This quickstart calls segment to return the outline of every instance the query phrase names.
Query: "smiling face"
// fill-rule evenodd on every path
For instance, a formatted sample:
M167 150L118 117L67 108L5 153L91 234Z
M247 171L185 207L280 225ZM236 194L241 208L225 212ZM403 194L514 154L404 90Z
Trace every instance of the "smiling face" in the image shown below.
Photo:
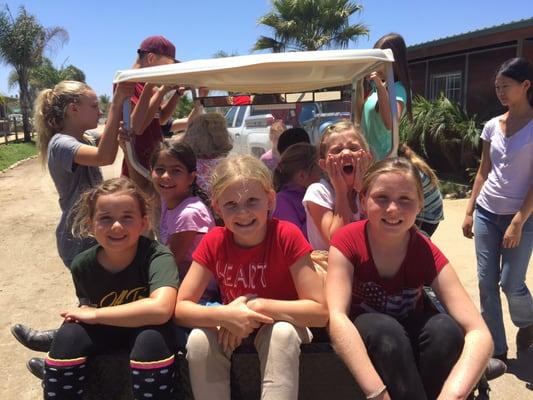
M251 247L260 244L264 239L266 235L268 215L269 211L274 210L275 200L275 191L266 191L259 181L251 180L236 180L224 189L213 203L214 210L222 217L226 228L233 233L235 242L239 245L245 247Z
M126 257L136 251L139 237L144 230L148 228L148 219L146 215L142 215L138 200L128 193L122 192L118 192L110 194L100 195L96 201L94 214L91 219L91 230L97 241L103 248L106 253L122 254Z
M330 134L326 141L326 158L327 158L341 165L344 179L348 188L353 186L355 177L356 159L360 152L364 152L364 148L359 140L358 135L352 130L336 132ZM326 170L326 160L322 158L319 162L322 169Z
M196 172L189 172L186 166L180 161L166 152L162 151L159 156L151 171L152 182L155 189L166 202L169 208L175 208L182 200L190 195L190 188L196 176Z
M401 235L406 233L415 223L416 215L420 212L422 205L422 201L419 196L417 184L414 177L410 174L406 172L391 172L378 175L370 185L362 203L363 209L366 211L369 221L370 228L381 235Z
M495 88L496 94L501 104L507 107L515 105L521 102L527 102L527 92L531 84L530 80L525 80L521 82L503 75L499 74L495 80Z

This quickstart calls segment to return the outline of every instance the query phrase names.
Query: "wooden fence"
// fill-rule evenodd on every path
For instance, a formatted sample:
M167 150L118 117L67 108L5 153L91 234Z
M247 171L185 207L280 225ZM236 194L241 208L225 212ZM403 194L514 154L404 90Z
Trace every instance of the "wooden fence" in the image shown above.
M4 119L6 120L0 120L0 144L5 144L22 142L24 140L24 136L22 124L20 120L18 122L16 118L11 119L13 120ZM33 140L35 134L32 128L31 136Z

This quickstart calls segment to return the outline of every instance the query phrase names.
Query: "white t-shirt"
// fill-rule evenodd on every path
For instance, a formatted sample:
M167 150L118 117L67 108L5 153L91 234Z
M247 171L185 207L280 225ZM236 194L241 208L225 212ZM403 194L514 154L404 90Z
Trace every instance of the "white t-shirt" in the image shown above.
M307 203L311 202L328 209L334 210L335 202L335 193L330 183L326 179L321 179L319 182L311 184L307 189L302 202L304 206L306 214L307 233L308 239L314 250L329 250L329 242L322 237L319 227L316 226L309 212ZM352 215L351 222L361 219L359 200L357 196L356 200L357 212Z
M477 203L485 209L495 214L504 215L515 214L520 208L533 182L533 120L511 136L506 138L500 127L500 116L492 119L486 123L480 138L490 143L490 156L492 167L477 199Z

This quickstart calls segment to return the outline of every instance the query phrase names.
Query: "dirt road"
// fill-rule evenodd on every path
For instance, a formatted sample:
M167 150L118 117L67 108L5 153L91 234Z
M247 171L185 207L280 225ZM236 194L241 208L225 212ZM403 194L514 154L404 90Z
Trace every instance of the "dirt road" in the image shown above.
M32 159L5 173L0 174L0 273L2 277L0 284L0 377L0 399L12 400L26 400L42 398L40 384L25 368L26 359L38 355L19 345L9 331L10 326L18 322L41 328L55 328L61 323L58 311L77 304L69 274L57 255L54 231L60 215L55 188L48 174L41 168L38 159ZM438 229L433 239L454 265L464 285L477 304L478 300L473 242L462 237L460 227L465 206L465 200L445 201L445 219ZM491 399L533 399L533 392L525 389L525 381L533 381L533 353L516 360L514 344L516 329L507 317L508 341L510 345L510 371L503 377L491 383ZM104 169L104 175L108 177L117 176L119 172L118 163ZM529 288L533 288L533 268L529 268L528 277Z

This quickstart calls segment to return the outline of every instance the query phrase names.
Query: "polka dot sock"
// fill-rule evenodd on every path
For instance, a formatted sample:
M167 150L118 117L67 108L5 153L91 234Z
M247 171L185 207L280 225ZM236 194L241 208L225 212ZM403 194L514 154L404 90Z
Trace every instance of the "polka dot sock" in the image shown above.
M168 358L163 360L151 362L144 362L130 361L134 399L139 400L153 399L162 400L167 400L171 399L174 391L175 374L174 363L174 357L173 355Z
M56 400L54 399L68 400L81 399L84 391L85 383L85 357L69 360L58 360L47 357L45 360L45 373L43 381L44 395L44 400Z

